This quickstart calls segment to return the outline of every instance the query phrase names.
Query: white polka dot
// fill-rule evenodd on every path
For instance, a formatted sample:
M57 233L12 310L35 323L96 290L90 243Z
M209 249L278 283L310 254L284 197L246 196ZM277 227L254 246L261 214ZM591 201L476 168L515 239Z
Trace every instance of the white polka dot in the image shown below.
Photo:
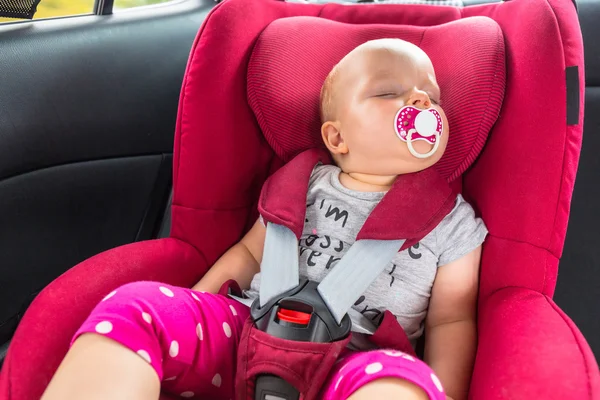
M173 381L177 379L177 376L174 376L164 379L164 381Z
M172 341L170 345L169 351L169 355L172 357L176 357L179 353L179 345L177 341Z
M151 363L151 359L149 354L147 351L143 350L139 350L138 352L137 350L137 354L141 357L146 361L149 363Z
M222 379L220 374L217 373L213 378L212 380L212 384L217 387L220 387L222 383Z
M232 333L230 325L226 322L222 322L224 323L222 324L225 335L229 338L232 336Z
M99 323L98 323L95 328L96 332L97 332L101 334L107 334L111 332L113 328L113 326L111 322L107 321L103 321Z
M369 375L371 375L381 371L383 369L383 365L381 363L377 362L370 364L365 368L365 373Z
M151 315L145 312L142 312L142 316L144 320L145 321L150 324L151 322L152 324L152 319Z
M401 357L405 354L403 352L391 350L383 350L383 353L391 357Z
M444 391L441 383L439 379L435 374L431 373L431 375L430 375L433 382L439 391L442 392Z
M108 300L110 298L114 296L117 292L116 290L114 291L113 291L104 297L102 301Z
M199 339L199 340L203 340L203 330L201 324L199 323L196 328L196 333Z
M415 358L405 353L398 351L388 350L384 350L383 353L391 357L400 357L408 360L414 362L416 361Z
M229 307L231 311L234 316L237 316L237 312L234 306L232 305L229 306Z
M186 398L190 398L194 396L194 392L190 391L185 391L187 392L182 392L180 395L181 397Z
M160 286L159 289L163 294L169 297L174 297L174 293L169 289L163 286Z
M191 295L196 301L200 301L200 300L195 293L192 292Z
M335 388L334 386L334 391L338 391L337 390L341 382L344 377L345 376L341 376L336 383Z

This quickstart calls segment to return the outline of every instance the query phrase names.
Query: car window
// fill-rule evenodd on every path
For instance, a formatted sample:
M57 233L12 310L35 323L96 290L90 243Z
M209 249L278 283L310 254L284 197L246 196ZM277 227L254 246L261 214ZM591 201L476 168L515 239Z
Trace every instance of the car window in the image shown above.
M32 19L38 19L58 17L82 15L94 13L96 0L41 0L37 7L37 11ZM121 10L135 7L146 6L172 1L174 0L114 0L113 11L117 12ZM12 18L4 18L0 17L0 22L18 21L20 19Z
M114 8L113 8L115 12L121 9L131 8L135 7L152 5L162 3L168 2L174 0L114 0Z

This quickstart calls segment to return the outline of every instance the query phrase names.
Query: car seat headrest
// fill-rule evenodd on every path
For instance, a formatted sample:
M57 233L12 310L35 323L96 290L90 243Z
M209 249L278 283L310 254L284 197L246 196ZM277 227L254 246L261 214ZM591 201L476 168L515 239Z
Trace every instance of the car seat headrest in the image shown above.
M356 46L370 40L382 38L399 38L420 46L431 58L441 90L442 105L449 121L450 133L447 151L436 166L440 173L449 180L454 180L468 168L482 150L490 130L498 117L504 96L505 76L505 56L503 36L500 28L496 22L486 17L472 17L430 27L374 24L348 24L315 17L291 17L275 20L262 32L253 50L248 68L248 100L266 139L278 156L286 162L306 149L323 146L320 134L319 94L324 79L335 64Z

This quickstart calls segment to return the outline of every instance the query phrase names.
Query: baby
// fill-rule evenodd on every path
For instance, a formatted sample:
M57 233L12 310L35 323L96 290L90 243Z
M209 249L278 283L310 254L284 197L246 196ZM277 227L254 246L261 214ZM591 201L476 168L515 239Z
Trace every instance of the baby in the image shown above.
M153 282L130 283L112 292L101 301L75 335L70 349L45 393L42 399L158 399L160 390L185 398L230 399L233 395L237 350L244 321L249 315L248 307L232 298L215 294L228 279L235 279L249 299L257 298L260 285L260 267L266 231L263 221L259 219L241 241L227 251L191 290ZM420 171L433 166L441 157L448 141L448 123L440 103L440 91L431 61L419 47L398 39L380 39L358 46L338 63L327 77L321 92L322 138L337 165L318 165L311 175L307 197L306 221L299 247L301 277L320 282L349 249L366 219L399 175ZM475 313L481 245L487 233L483 223L459 194L452 210L435 229L413 246L399 253L354 305L353 313L367 318L377 325L386 309L394 314L413 344L426 331L424 362L401 352L377 349L360 335L353 337L352 350L335 365L321 393L323 399L466 399L476 348ZM432 111L443 128L434 145L428 140L403 139L393 124L399 109L405 106Z

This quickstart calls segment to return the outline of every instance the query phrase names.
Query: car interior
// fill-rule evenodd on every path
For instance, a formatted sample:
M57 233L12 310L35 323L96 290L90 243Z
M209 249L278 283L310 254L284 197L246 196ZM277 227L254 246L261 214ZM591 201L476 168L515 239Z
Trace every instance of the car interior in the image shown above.
M198 235L192 225L225 219L231 230L203 243L202 257L209 261L218 257L225 243L232 244L252 224L245 209L239 212L246 217L241 225L231 222L232 214L201 216L186 211L188 197L180 192L184 185L194 187L196 199L206 198L223 204L209 204L206 210L235 209L237 201L215 195L219 182L195 180L193 173L181 178L184 167L207 165L188 153L176 153L182 139L176 135L191 117L181 111L194 64L205 70L220 66L242 28L227 26L227 17L213 18L211 28L222 22L223 37L211 37L213 50L223 41L223 55L194 53L211 16L239 6L244 0L180 0L116 11L113 0L97 0L89 14L29 20L44 0L25 3L17 14L13 1L0 1L0 17L14 18L0 21L0 233L0 399L37 399L56 367L55 361L32 368L31 361L44 351L44 343L55 340L59 351L66 352L64 341L77 325L54 325L64 315L102 298L110 291L103 282L121 283L136 277L160 281L167 272L130 272L137 266L124 266L133 244L147 243L145 264L160 263L165 254L179 248L175 238ZM600 380L596 361L600 356L600 244L600 158L594 153L600 145L600 71L600 27L600 0L532 0L542 13L574 13L583 39L585 106L583 121L583 138L580 155L567 162L576 173L572 197L560 206L569 218L561 253L556 282L543 290L567 316L565 320L579 345L591 348L592 358L585 358L589 384L586 398L600 399ZM503 7L529 0L490 1L486 0L246 0L255 7L277 10L281 7L347 7L347 15L330 17L348 23L373 23L429 25L428 16L436 13L437 23L444 23L444 15L476 15L491 6ZM246 155L247 166L262 165L251 178L247 195L256 197L256 188L279 166L263 148L247 144L258 153ZM416 7L414 21L364 22L361 7ZM204 270L190 266L192 249L183 250L180 256L167 261L178 271L170 283L185 286L198 280ZM26 317L44 326L44 341L19 326ZM65 309L44 306L69 292L71 297L62 301ZM475 399L525 398L516 394L504 398L500 388L492 395ZM567 84L577 82L578 75L565 64ZM547 61L543 53L529 55L542 69ZM534 94L528 100L543 108L548 99ZM69 273L85 264L93 265L75 279ZM29 350L11 354L17 344L31 343ZM547 46L569 47L575 39L567 39L566 44L548 41ZM198 101L192 114L210 106L208 101ZM532 157L546 147L528 149ZM568 96L578 104L577 90ZM545 333L542 321L533 328ZM564 184L568 188L574 183L566 176ZM216 135L216 124L205 124ZM536 210L531 210L530 220L537 220ZM562 341L548 342L560 349ZM554 112L554 105L547 104L548 113ZM240 124L257 124L240 118ZM477 379L488 379L482 371ZM541 76L533 69L529 76ZM531 187L532 193L544 189Z

